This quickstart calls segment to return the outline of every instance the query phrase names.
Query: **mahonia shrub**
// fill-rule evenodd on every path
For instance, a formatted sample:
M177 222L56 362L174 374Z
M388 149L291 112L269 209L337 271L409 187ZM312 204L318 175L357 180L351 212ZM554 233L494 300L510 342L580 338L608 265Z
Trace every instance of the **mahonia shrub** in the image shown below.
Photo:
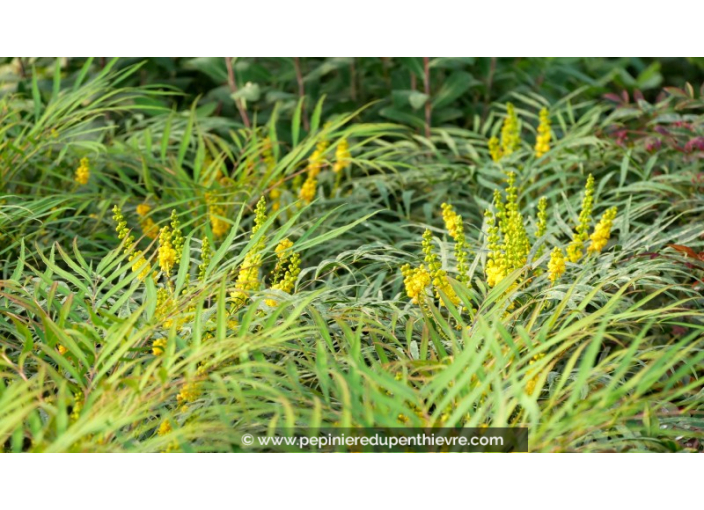
M449 274L454 275L456 281L470 287L469 266L484 264L484 282L488 288L493 288L513 274L512 283L505 292L509 308L513 307L513 294L521 285L542 277L550 285L556 284L567 272L568 264L577 265L586 257L597 256L607 247L617 212L615 206L606 210L597 223L593 221L595 182L591 173L587 178L578 219L572 233L572 237L566 245L560 243L557 228L550 225L549 203L547 197L539 197L536 216L529 224L524 216L515 169L503 171L503 160L517 151L521 145L521 122L513 105L509 103L501 130L501 138L493 137L488 142L489 153L493 162L505 176L504 191L494 190L492 206L484 211L483 245L479 238L473 250L466 237L464 221L451 204L442 203L441 212L447 233L453 243L454 265L443 266L434 250L431 231L426 229L422 240L423 262L416 267L406 264L401 269L407 296L424 310L432 302L442 305L442 298L448 303L458 307L460 300L450 283ZM548 109L544 108L540 111L534 153L537 159L549 153L552 136ZM547 260L543 256L547 249L549 253ZM548 237L555 243L550 247Z
M184 263L187 279L180 293L185 299L198 297L197 289L205 283L212 257L211 241L206 236L200 241L200 263L192 270L189 266L190 256L176 211L172 211L170 222L159 229L158 242L153 255L157 262L152 265L148 253L137 248L137 243L127 226L127 221L121 209L116 205L113 209L118 238L123 240L122 249L130 262L139 282L143 282L149 277L156 286L155 320L162 326L162 333L153 340L152 353L157 356L163 354L171 327L181 331L193 322L195 310L194 303L182 300L176 290L176 276ZM237 316L252 302L254 294L264 290L267 285L278 297L266 299L265 303L270 307L276 307L283 296L293 294L300 271L301 255L295 251L293 242L287 238L282 239L275 248L276 263L267 279L263 274L263 268L267 238L263 230L267 221L266 202L263 196L257 203L250 238L257 241L243 254L243 259L237 269L230 271L231 279L228 283L228 298L230 319L227 324L232 328L238 328ZM144 214L149 211L141 204L137 209L138 223L144 227ZM205 323L206 338L211 336L215 326ZM192 271L195 278L190 281ZM155 226L148 225L150 230Z

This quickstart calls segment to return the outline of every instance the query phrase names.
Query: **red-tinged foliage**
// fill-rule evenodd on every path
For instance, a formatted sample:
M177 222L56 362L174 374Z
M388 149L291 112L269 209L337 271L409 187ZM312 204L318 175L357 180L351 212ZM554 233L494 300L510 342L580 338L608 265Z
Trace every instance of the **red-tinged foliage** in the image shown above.
M686 257L690 257L704 262L704 251L698 253L693 249L687 246L675 244L669 244L668 247L672 248L681 253L685 254Z

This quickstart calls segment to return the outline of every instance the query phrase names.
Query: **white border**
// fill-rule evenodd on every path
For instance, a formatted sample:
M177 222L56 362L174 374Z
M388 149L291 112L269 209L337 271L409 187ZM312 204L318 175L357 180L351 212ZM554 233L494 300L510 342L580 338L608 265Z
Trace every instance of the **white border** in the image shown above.
M704 1L684 0L671 4L634 2L625 0L594 0L587 2L505 0L492 2L435 0L431 1L363 0L348 2L272 0L259 2L201 0L197 2L127 0L120 2L97 2L85 0L52 1L38 0L32 2L4 2L0 24L0 46L9 54L41 54L50 49L67 56L86 53L134 56L148 54L212 54L217 52L237 55L276 56L284 52L302 55L341 54L368 56L384 53L399 56L418 54L528 55L533 56L552 54L556 56L632 54L658 55L698 51L701 47L701 21L704 17Z
M90 457L71 454L43 455L0 455L0 478L3 488L2 503L21 502L39 508L45 503L69 508L142 508L199 509L222 508L274 508L280 505L286 508L441 508L452 503L461 508L475 507L479 504L491 504L491 508L507 508L516 504L521 508L667 508L698 500L699 473L694 456L606 456L563 454L558 456L474 454L379 454L334 454L330 455L294 454L229 455L217 454L143 454L136 456L94 454Z

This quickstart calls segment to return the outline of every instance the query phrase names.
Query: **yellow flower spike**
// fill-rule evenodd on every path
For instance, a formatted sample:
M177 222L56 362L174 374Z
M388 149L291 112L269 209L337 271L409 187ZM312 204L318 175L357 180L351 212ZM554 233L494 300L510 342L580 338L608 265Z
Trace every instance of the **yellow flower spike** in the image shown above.
M187 408L187 404L193 402L199 398L201 394L201 390L200 385L196 382L192 382L188 383L185 383L177 396L177 402L182 411L186 412Z
M287 238L283 238L279 243L275 249L275 253L280 260L285 256L286 251L290 249L294 243Z
M279 210L281 206L282 187L284 188L284 180L279 180L274 186L269 193L269 198L271 202L271 209L275 212Z
M414 304L421 304L424 300L426 296L426 290L431 284L431 275L423 264L417 268L412 268L407 264L401 267L401 271L404 278L404 285L408 296Z
M116 205L115 205L112 210L114 214L112 219L116 222L116 226L115 230L118 235L118 239L125 239L124 244L124 253L128 253L132 247L134 243L134 238L130 235L129 230L127 226L127 222L125 219L121 209Z
M89 162L88 158L83 157L80 161L80 164L75 173L75 180L78 184L82 185L86 185L88 183L90 176L90 169Z
M128 259L132 266L132 272L139 272L138 279L143 280L148 274L151 269L150 265L140 250L133 251L134 247L134 239L127 227L127 223L121 210L116 204L112 210L114 214L113 219L116 223L116 230L119 239L125 239L123 252L129 255Z
M228 233L230 229L230 224L226 221L217 216L224 215L224 210L220 208L212 208L210 214L210 219L212 231L214 236L218 238L224 237Z
M83 392L80 391L74 394L73 408L70 417L70 422L74 423L79 420L83 408L85 396L84 396Z
M340 141L337 146L335 154L335 162L333 166L333 170L335 173L339 173L350 166L350 161L351 155L349 149L349 145L346 138Z
M261 255L254 253L248 253L245 257L243 262L239 270L235 290L231 292L231 296L237 308L242 307L249 297L250 292L258 290L259 286L259 281L258 277L261 264Z
M319 141L313 154L309 157L307 170L309 174L313 174L314 177L317 176L321 169L324 158L324 154L328 147L330 143L324 139Z
M548 217L547 210L548 203L546 197L541 197L538 203L537 224L535 235L535 242L539 244L534 254L532 263L534 275L539 276L545 271L540 267L536 267L536 263L542 256L545 250L545 243L541 240L547 232L547 221Z
M152 352L154 356L159 356L163 354L167 344L167 339L165 338L160 338L153 341L152 346Z
M506 275L505 260L501 251L499 227L496 224L496 216L488 209L485 213L485 220L487 227L487 241L488 255L485 270L488 286L493 287L501 281ZM500 204L500 195L498 201L495 195L495 205Z
M606 245L610 237L612 226L617 213L617 208L614 207L607 210L602 216L599 222L596 226L591 236L590 235L591 244L587 251L590 253L600 253Z
M542 237L546 234L547 230L547 205L548 205L546 197L541 197L538 203L538 212L537 216L538 220L537 224L536 237L538 239Z
M488 260L485 271L487 280L488 287L493 287L497 285L502 280L506 277L506 273L504 269L501 264L492 260Z
M129 260L132 265L132 272L138 273L138 279L141 280L145 279L149 272L151 268L150 264L148 262L144 257L141 251L137 250L129 256Z
M205 367L201 366L196 370L195 379L184 383L177 397L177 402L182 412L186 412L188 408L187 404L196 401L202 393L202 385L201 383L205 376L206 372Z
M165 304L169 300L169 295L168 290L162 287L157 290L156 303L156 316L162 316L158 311L162 310Z
M230 224L222 218L226 213L226 209L223 207L217 204L216 199L211 193L206 193L205 198L208 205L209 217L213 234L217 239L223 237L230 231Z
M505 209L502 214L503 218L499 225L504 237L504 244L503 249L507 267L507 273L522 267L526 264L528 255L530 251L530 244L518 203L518 191L515 185L515 172L510 172L507 179L506 200Z
M272 275L272 284L271 288L290 294L294 291L296 281L301 271L300 266L300 254L291 251L293 244L289 239L283 239L277 246L275 250L277 257L277 262ZM267 299L266 304L273 307L278 304L276 300L272 299Z
M551 257L548 266L548 277L553 284L565 273L566 269L565 257L561 248L555 247L551 253Z
M460 300L452 288L448 280L446 272L442 268L441 264L433 250L432 239L432 234L428 228L424 232L422 242L422 249L425 256L425 261L428 267L428 271L430 275L431 283L435 291L435 297L441 300L441 291L448 297L453 304L459 304Z
M156 239L159 231L158 227L151 218L146 218L143 223L141 223L142 228L145 236L151 239Z
M526 386L526 392L528 395L532 395L539 379L539 374L533 375L535 371L534 369L527 369L525 378L528 379ZM545 353L541 353L534 356L529 363L529 365L533 365L541 359L545 357Z
M151 210L151 207L147 204L142 203L144 204L140 204L136 207L136 211L139 216L143 217L147 215Z
M498 190L494 190L493 199L493 204L496 211L495 218L501 223L504 219L505 213L506 211L501 192Z
M485 211L487 244L489 251L485 268L487 283L490 287L494 287L510 273L525 266L531 246L519 206L518 192L515 173L510 171L507 176L506 200L504 204L500 191L495 190L493 204L496 212Z
M315 197L317 189L317 178L310 173L304 182L299 192L299 198L304 202L308 204L312 202Z
M467 262L469 255L466 245L463 220L462 216L456 213L451 205L444 203L441 206L443 219L449 234L455 241L454 251L457 264L458 280L466 284L469 280Z
M441 206L443 220L449 235L456 241L463 231L462 217L455 212L453 207L447 203L443 203Z
M157 431L158 436L162 436L166 435L172 431L172 427L170 421L168 420L164 420L160 425Z
M261 197L257 203L255 210L255 216L254 225L252 231L252 235L256 234L260 230L267 219L266 208L266 201L264 197ZM264 242L260 240L260 244L265 244Z
M159 230L156 224L151 218L147 218L146 215L151 211L151 207L146 204L140 204L136 207L136 211L139 217L139 223L145 235L150 238L155 240L158 235Z
M432 234L430 230L426 229L423 234L422 239L422 250L425 256L424 259L428 266L429 271L431 272L431 276L435 277L435 276L441 269L440 263L437 259L437 255L433 252L432 239Z
M235 289L230 294L235 306L235 310L244 305L249 298L250 293L259 289L260 284L259 279L259 272L262 262L262 251L266 244L265 236L262 236L246 255L239 270ZM251 239L262 228L267 219L265 198L261 197L257 204L255 211L255 219L251 234Z
M520 130L518 117L516 113L514 105L511 103L506 103L507 113L501 131L501 145L502 157L510 155L520 147Z
M181 259L183 250L184 238L180 226L180 221L179 221L175 210L172 210L171 217L171 230L172 234L171 239L172 244L175 251L175 264L180 264Z
M210 263L211 257L212 251L211 253L210 243L207 237L204 237L202 241L201 254L201 263L198 269L198 277L202 282L205 278L207 268Z
M568 259L573 263L577 263L582 256L584 245L589 237L589 230L592 220L592 213L594 198L594 193L595 185L593 176L590 173L585 188L585 194L582 203L579 219L579 223L572 241L567 248L567 253Z
M172 233L169 226L163 226L160 232L159 239L158 258L158 262L162 272L168 277L176 262L176 252L173 247L172 242Z
M536 158L539 158L546 154L550 149L551 134L549 112L547 108L543 108L540 112L539 117L539 124L537 132L535 151Z
M499 162L503 156L499 140L497 137L491 137L488 143L489 152L491 157L494 162Z
M317 177L321 170L322 164L324 160L324 153L330 143L326 140L321 140L317 145L315 150L308 160L307 173L307 177L300 190L299 191L299 198L306 203L311 203L315 196L317 189Z

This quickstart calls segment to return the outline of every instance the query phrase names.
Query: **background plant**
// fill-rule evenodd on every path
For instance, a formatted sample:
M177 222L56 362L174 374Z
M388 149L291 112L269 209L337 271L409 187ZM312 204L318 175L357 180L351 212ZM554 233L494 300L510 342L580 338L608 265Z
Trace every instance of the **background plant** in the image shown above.
M700 75L697 67L668 61L495 61L448 60L216 60L133 63L91 60L7 60L0 110L0 257L4 261L0 291L0 441L6 450L239 451L239 437L294 426L529 426L532 450L679 450L699 448L702 344L702 204L699 95L682 78ZM491 287L487 279L489 225L484 215L513 174L512 208L531 240L528 256ZM588 176L592 174L594 210L587 233L591 236L603 212L618 208L602 253L566 264L560 277L551 280L548 266L554 246L564 248L575 237ZM408 298L400 266L430 264L440 285L420 306ZM634 104L598 99L601 92L624 85L645 90ZM501 137L508 118L511 151L492 158L489 141ZM430 122L425 96L393 93L396 82L423 95L426 64L430 74ZM657 98L661 84L677 85ZM586 76L610 76L592 84Z

